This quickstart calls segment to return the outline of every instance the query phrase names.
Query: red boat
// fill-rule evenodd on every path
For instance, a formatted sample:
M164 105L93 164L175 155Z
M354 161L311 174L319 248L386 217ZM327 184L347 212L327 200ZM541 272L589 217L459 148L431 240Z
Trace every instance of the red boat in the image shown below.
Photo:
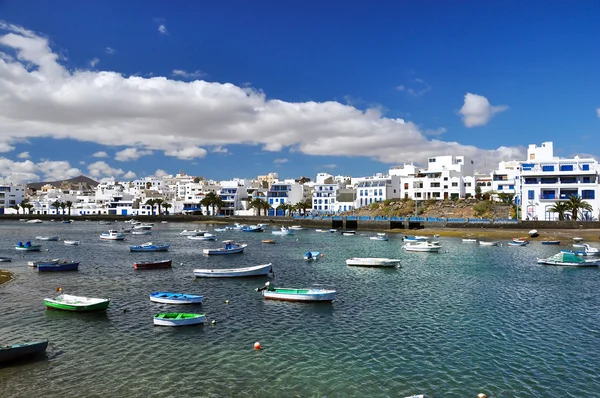
M152 262L142 263L134 263L134 269L152 269L167 268L171 268L172 264L172 260L170 258L169 260L165 260Z

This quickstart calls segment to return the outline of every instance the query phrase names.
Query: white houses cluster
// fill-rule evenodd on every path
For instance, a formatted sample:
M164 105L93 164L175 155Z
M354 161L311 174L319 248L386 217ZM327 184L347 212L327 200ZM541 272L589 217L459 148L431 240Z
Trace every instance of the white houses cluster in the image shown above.
M445 155L427 158L426 167L419 167L411 163L390 168L386 174L380 173L373 176L355 177L318 173L314 181L304 177L300 179L280 179L277 173L271 173L252 179L235 179L224 181L207 180L180 172L176 176L149 177L128 181L104 180L92 189L84 190L79 186L70 187L63 182L59 187L48 185L30 193L25 185L0 185L0 212L16 214L16 209L24 200L30 204L32 214L64 214L66 210L53 207L57 201L72 204L67 214L74 216L99 214L131 216L157 214L157 207L146 205L149 199L160 200L168 205L169 214L201 212L210 214L214 212L223 215L254 215L259 211L250 204L257 198L269 204L269 214L274 214L281 205L295 205L303 201L307 210L315 214L335 214L352 211L379 202L396 199L429 200L456 200L475 196L478 186L482 194L489 193L492 199L500 198L502 193L509 194L518 205L520 220L556 220L558 215L551 210L555 203L577 195L592 206L592 211L584 210L581 220L598 220L600 207L596 192L599 186L598 163L595 159L575 157L568 159L554 157L553 142L544 142L541 146L529 145L526 160L501 161L494 171L488 174L477 173L473 161L462 156ZM217 208L203 206L199 203L211 192L221 198L223 204Z

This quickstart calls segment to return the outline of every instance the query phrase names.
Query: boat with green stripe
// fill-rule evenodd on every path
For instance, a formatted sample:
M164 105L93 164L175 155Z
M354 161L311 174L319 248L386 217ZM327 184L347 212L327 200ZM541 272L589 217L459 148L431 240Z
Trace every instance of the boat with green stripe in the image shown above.
M62 294L54 298L48 298L44 299L44 303L47 309L54 310L60 310L76 312L90 312L105 311L108 307L110 303L110 299L106 298L91 298L66 294Z
M334 300L336 295L336 291L331 289L311 288L300 289L294 288L276 288L271 286L270 282L266 282L264 287L255 290L261 292L265 299L270 299L290 301L311 302L330 302Z
M154 315L154 325L163 326L186 326L190 325L203 324L205 321L205 314L183 313L159 313Z

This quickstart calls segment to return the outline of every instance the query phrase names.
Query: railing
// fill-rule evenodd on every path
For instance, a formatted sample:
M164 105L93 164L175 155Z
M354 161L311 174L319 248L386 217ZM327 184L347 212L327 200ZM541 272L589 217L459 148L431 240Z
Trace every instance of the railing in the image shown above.
M391 219L387 216L377 216L373 218L375 219L373 220L378 221L388 221Z
M392 216L390 219L390 221L399 222L404 222L405 220L405 218L403 217Z
M373 218L370 216L359 216L359 220L364 221L371 221Z
M468 222L470 223L483 224L487 224L491 223L491 221L490 219L486 219L480 218L482 219L476 218L468 218Z
M426 222L437 223L441 223L445 222L445 220L444 218L432 217L427 217L426 220Z
M409 217L409 222L424 222L425 220L425 218L423 217Z
M347 222L348 220L352 221L356 221L358 220L358 216L347 216L346 218Z
M446 218L446 222L449 223L464 223L468 221L464 218Z
M494 219L494 224L517 224L519 220L515 219L501 218L499 219Z
M343 221L343 217L341 216L334 216L333 215L332 220Z

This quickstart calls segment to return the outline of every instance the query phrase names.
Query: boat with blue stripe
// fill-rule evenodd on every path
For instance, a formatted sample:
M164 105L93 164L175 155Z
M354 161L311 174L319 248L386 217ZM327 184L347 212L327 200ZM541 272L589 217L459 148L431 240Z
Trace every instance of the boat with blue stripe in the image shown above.
M170 292L154 292L150 294L150 301L154 302L166 304L197 304L202 303L203 296L201 295L190 294Z

